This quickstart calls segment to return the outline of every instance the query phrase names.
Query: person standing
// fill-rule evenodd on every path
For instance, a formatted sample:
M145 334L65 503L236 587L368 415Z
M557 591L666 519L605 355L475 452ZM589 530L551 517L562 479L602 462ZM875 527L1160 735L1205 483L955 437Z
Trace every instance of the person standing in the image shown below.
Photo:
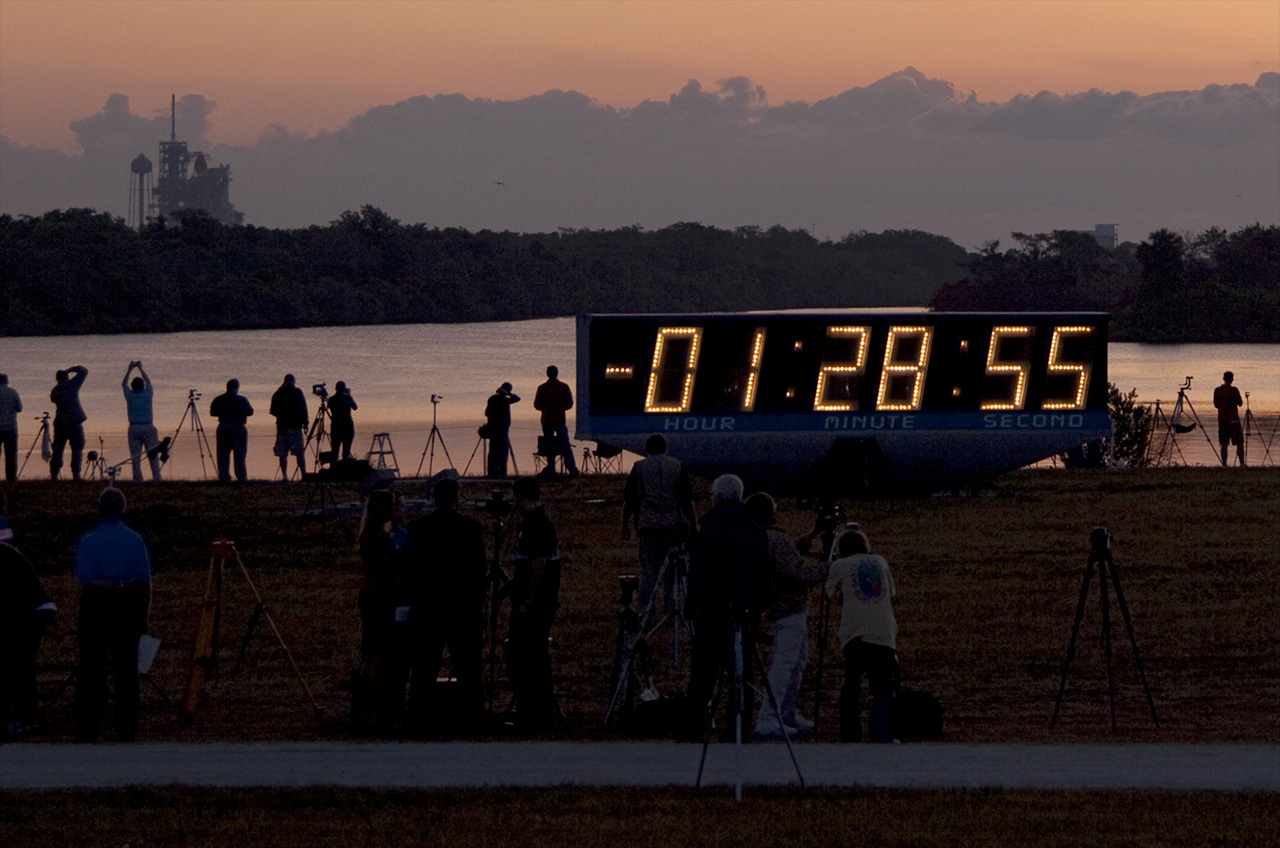
M276 420L276 437L274 452L278 459L283 482L288 484L287 459L290 454L295 455L300 475L306 473L304 433L309 423L309 412L304 393L298 388L293 374L286 374L281 385L272 395L269 412Z
M826 582L826 592L831 599L843 601L838 632L845 661L845 680L839 697L841 742L858 742L862 740L861 706L861 680L867 678L872 700L869 725L871 742L892 742L891 711L900 676L896 650L897 625L892 604L895 588L889 565L883 557L871 554L866 534L856 530L846 530L837 541L838 558L831 563Z
M823 579L823 570L816 563L806 562L795 542L775 525L776 503L768 493L757 492L746 500L747 512L767 533L771 571L770 598L765 614L773 629L773 651L767 675L769 686L778 705L778 712L768 700L762 705L754 729L758 736L775 737L813 730L814 722L799 713L799 695L803 671L807 662L809 634L809 591Z
M129 425L128 440L133 482L138 485L144 481L141 464L142 455L145 450L149 462L153 480L161 483L161 461L155 449L159 446L158 432L153 422L153 390L151 382L140 361L131 361L122 380L122 388L126 404ZM129 376L136 367L139 375L130 382Z
M662 565L671 549L683 544L691 531L696 533L697 525L691 482L681 463L667 454L667 443L663 436L654 433L646 441L646 457L635 463L626 481L622 522L623 539L630 539L633 521L638 537L640 568L639 579L638 608L642 614L649 609L658 591L657 580ZM675 575L667 575L665 590L669 591Z
M352 412L359 409L344 381L338 381L335 385L335 393L329 400L331 449L336 459L351 459L351 448L354 438L354 426Z
M433 489L434 511L410 523L403 557L407 595L412 609L411 640L412 674L409 697L409 724L422 731L433 711L432 701L445 647L448 647L452 675L457 681L461 701L457 716L462 731L478 729L483 713L483 613L488 565L481 525L457 512L459 485L456 480L444 478L436 482Z
M1233 384L1234 375L1230 370L1223 373L1223 384L1215 388L1213 396L1213 403L1218 415L1218 437L1220 448L1222 465L1226 468L1228 461L1228 443L1235 443L1239 467L1245 467L1244 436L1238 410L1244 404L1240 392Z
M16 481L18 472L17 457L18 429L17 416L23 409L19 394L9 386L9 379L7 374L0 373L0 448L5 454L5 480L11 484Z
M558 368L552 364L546 368L547 380L537 388L534 401L534 407L541 412L541 424L544 438L551 441L555 453L547 457L548 465L544 472L546 477L551 478L555 475L554 456L558 455L563 457L566 470L571 477L576 477L579 473L572 452L567 425L566 412L573 407L573 396L570 387L558 379Z
M36 676L36 661L41 639L56 616L57 608L43 587L29 561L10 542L0 542L0 717L4 718L3 732L11 739L35 728L38 722L38 696Z
M402 716L404 695L404 664L395 621L397 598L401 590L401 557L392 535L395 516L395 498L391 490L381 489L370 492L357 542L362 570L358 601L362 625L360 651L361 665L354 682L352 724L383 731L392 729Z
M505 479L507 475L507 462L510 451L509 431L511 424L511 405L520 402L520 397L514 394L512 384L505 381L487 401L485 412L486 420L486 430L489 446L487 461L487 476L492 479Z
M220 482L231 482L230 470L232 455L234 454L236 479L241 483L247 480L246 456L247 452L247 418L255 413L248 400L239 394L240 382L234 378L227 381L225 393L214 398L210 406L210 415L220 420L216 432L216 447L219 478Z
M151 584L150 555L144 539L121 521L127 501L119 489L107 488L98 496L100 522L81 537L75 551L74 573L81 590L78 630L79 657L76 692L76 742L97 742L107 687L107 658L109 653L115 674L117 739L130 742L136 737L139 715L138 641L147 629Z
M693 625L689 703L691 726L704 733L711 719L712 697L722 670L735 668L735 633L742 631L743 696L741 720L746 728L753 714L753 674L754 640L761 612L767 600L769 576L768 541L764 529L753 520L742 503L743 481L734 474L723 474L711 486L712 507L702 518L700 530L694 542L686 610ZM731 730L734 718L732 704L727 705L728 720L722 726Z
M62 467L64 449L68 444L71 449L71 468L73 480L80 480L85 437L83 423L87 418L79 399L79 391L84 382L88 372L84 366L77 365L65 370L58 370L55 375L56 383L50 394L50 399L56 409L53 421L53 437L52 456L50 460L50 477L56 480Z
M550 631L559 607L558 596L561 580L561 565L556 531L541 502L539 481L531 477L521 477L513 484L513 505L523 519L514 555L514 576L507 588L511 599L511 614L507 653L508 673L517 706L516 723L521 732L536 732L549 726L557 714L549 646Z

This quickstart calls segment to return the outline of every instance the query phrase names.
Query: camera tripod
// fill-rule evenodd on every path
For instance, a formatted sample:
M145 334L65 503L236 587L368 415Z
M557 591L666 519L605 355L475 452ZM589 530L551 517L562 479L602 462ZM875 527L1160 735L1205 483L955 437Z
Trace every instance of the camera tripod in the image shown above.
M40 427L30 447L25 456L18 474L19 478L37 445L41 445L41 457L46 463L52 458L50 413L46 412L34 420L40 421Z
M1270 461L1274 463L1271 456L1271 443L1280 427L1280 415L1278 415L1269 438L1264 438L1261 427L1256 428L1256 434L1259 442L1262 446L1264 453L1262 459L1257 462L1259 466L1266 465ZM1250 406L1250 392L1244 392L1245 408L1243 449L1247 455L1250 437L1255 432L1254 418Z
M830 632L830 600L826 592L820 592L817 637L817 662L815 674L812 713L815 733L819 729L823 691L823 673ZM827 564L828 569L833 558L837 526L844 517L843 508L836 502L820 503L816 526L822 545L822 562ZM849 522L845 529L855 530L859 529L857 523Z
M483 476L488 477L488 437L480 436L475 446L462 475L464 477L468 476L469 470L477 454L481 454L482 460ZM516 475L520 475L513 448L508 437L507 442L508 456Z
M225 569L233 563L238 568L257 603L249 620L237 660L230 677L235 677L243 664L253 632L260 618L265 618L300 684L310 701L316 718L323 718L323 708L316 701L281 634L277 625L232 541L216 540L213 544L209 569L182 710L185 720L193 720L198 704L200 694L208 677L217 674L218 638L222 612L222 592Z
M642 699L649 700L645 693L653 693L650 637L669 621L671 627L670 646L672 668L678 668L682 660L682 641L692 638L692 624L684 617L684 606L688 588L688 566L683 548L677 543L670 547L656 575L653 590L641 609L637 611L632 605L632 600L639 587L639 580L633 575L620 576L619 623L609 698L603 723L606 727L614 714L621 710L630 711L638 688ZM665 612L657 621L653 621L658 588L665 585L667 589Z
M104 439L99 435L99 449L96 451L88 450L85 457L86 463L83 474L85 480L97 479L102 480L109 480L109 486L114 487L119 466L108 468L104 454Z
M437 407L443 396L432 393L429 398L432 405L432 425L429 437L421 458L415 477L420 477L423 463L427 462L429 453L428 477L435 475L433 469L436 443L438 442L452 468L453 464L442 434L437 425Z
M1110 536L1105 528L1097 527L1090 534L1091 551L1085 570L1065 662L1050 724L1051 729L1056 725L1066 684L1067 675L1074 655L1077 636L1083 617L1090 584L1096 566L1097 567L1102 617L1102 642L1105 652L1112 733L1117 731L1115 689L1112 664L1110 606L1108 595L1108 581L1113 587L1132 648L1135 663L1150 709L1154 725L1158 727L1159 723L1150 689L1147 683L1129 611L1121 587L1118 573L1110 551Z
M188 403L173 437L169 438L170 448L174 445L189 417L191 422L190 428L194 432L199 453L203 476L207 479L206 454L210 462L214 461L216 455L209 445L206 433L200 418L196 403L202 396L196 389L189 389Z
M1219 456L1218 451L1209 434L1205 429L1192 403L1186 394L1191 385L1192 376L1187 376L1183 385L1178 388L1178 394L1172 414L1165 420L1157 400L1152 430L1163 422L1165 428L1165 432L1160 444L1155 450L1151 465L1159 465L1167 455L1170 465L1175 451L1184 466L1188 464L1177 441L1177 435L1189 433L1198 427L1204 435L1215 457ZM1195 423L1187 424L1180 423L1187 410Z
M491 717L494 713L497 666L497 637L499 609L502 600L505 595L509 579L501 564L501 557L503 541L504 517L507 513L497 514L502 511L491 507L490 511L494 542L493 555L486 581L486 602L488 606L488 631L489 643L487 677L487 708ZM507 504L496 491L490 504Z
M319 395L321 401L308 431L304 452L309 448L313 451L313 467L318 471L320 470L323 445L327 435L327 429L326 420L329 416L328 401L328 393L320 394L324 391L323 384L319 384L318 388L313 386L313 392Z
M759 652L757 633L749 623L749 614L744 610L734 610L730 634L732 655L729 663L719 673L718 688L728 679L728 687L718 694L729 697L729 717L733 727L735 770L735 800L741 801L743 796L742 751L744 724L751 721L746 688L759 689L746 680L750 670L748 664L753 662L775 715L782 714ZM706 705L705 721L706 727L695 788L700 790L713 728L712 720L718 698L713 695ZM787 728L782 725L783 739L801 787L806 785L797 761Z

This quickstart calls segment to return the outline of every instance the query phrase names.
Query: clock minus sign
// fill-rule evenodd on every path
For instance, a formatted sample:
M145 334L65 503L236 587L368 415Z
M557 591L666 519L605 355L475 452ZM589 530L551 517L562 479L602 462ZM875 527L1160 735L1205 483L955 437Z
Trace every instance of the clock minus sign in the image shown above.
M604 375L606 380L630 380L634 374L634 364L610 364L605 367Z

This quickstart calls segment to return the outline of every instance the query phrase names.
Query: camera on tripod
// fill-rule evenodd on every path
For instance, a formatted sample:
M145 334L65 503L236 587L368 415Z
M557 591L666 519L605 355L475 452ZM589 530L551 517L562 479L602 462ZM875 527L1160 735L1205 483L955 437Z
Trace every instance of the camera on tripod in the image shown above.
M312 391L315 396L322 398L327 398L329 394L326 387L326 383L313 384Z
M189 402L196 401L201 399L202 395L198 390L194 389L189 389L188 398Z
M819 502L817 509L818 514L815 523L815 529L822 535L834 534L843 522L844 514L842 506L832 498L825 495Z
M479 503L480 507L492 517L497 520L501 520L511 514L513 510L513 504L505 499L505 493L500 490L494 490L490 498Z

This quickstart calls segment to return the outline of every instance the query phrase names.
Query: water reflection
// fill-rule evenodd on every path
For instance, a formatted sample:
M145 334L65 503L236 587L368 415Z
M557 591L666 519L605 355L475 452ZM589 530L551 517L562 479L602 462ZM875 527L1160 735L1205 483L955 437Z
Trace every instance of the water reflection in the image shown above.
M448 464L480 474L484 457L474 454L487 397L505 380L525 399L513 406L512 441L519 471L531 471L539 424L531 400L548 364L557 364L566 380L574 385L574 319L442 325L434 324L132 335L0 339L0 369L23 398L18 450L25 455L39 427L34 419L46 408L55 370L82 363L91 370L80 396L90 419L86 422L87 449L100 450L112 464L125 460L127 424L120 383L129 360L142 359L155 387L155 422L162 435L173 435L187 408L189 389L200 393L196 407L212 440L216 422L208 417L208 404L235 376L257 412L250 420L249 468L251 476L270 479L279 472L273 455L274 421L268 413L269 399L286 372L294 373L302 387L345 380L357 402L355 450L363 456L376 432L388 433L403 473L417 470L430 433L433 393L442 398L436 410L444 445L436 451L435 471ZM1159 400L1170 411L1185 375L1195 376L1189 396L1214 439L1217 431L1211 397L1224 369L1233 371L1254 412L1270 416L1280 409L1280 345L1110 345L1109 377L1124 390L1138 388L1140 402ZM194 438L189 429L178 435L166 477L201 478L202 472ZM1189 461L1205 464L1216 461L1204 437L1189 441ZM48 473L37 448L23 476L32 479ZM319 399L308 393L312 416Z

